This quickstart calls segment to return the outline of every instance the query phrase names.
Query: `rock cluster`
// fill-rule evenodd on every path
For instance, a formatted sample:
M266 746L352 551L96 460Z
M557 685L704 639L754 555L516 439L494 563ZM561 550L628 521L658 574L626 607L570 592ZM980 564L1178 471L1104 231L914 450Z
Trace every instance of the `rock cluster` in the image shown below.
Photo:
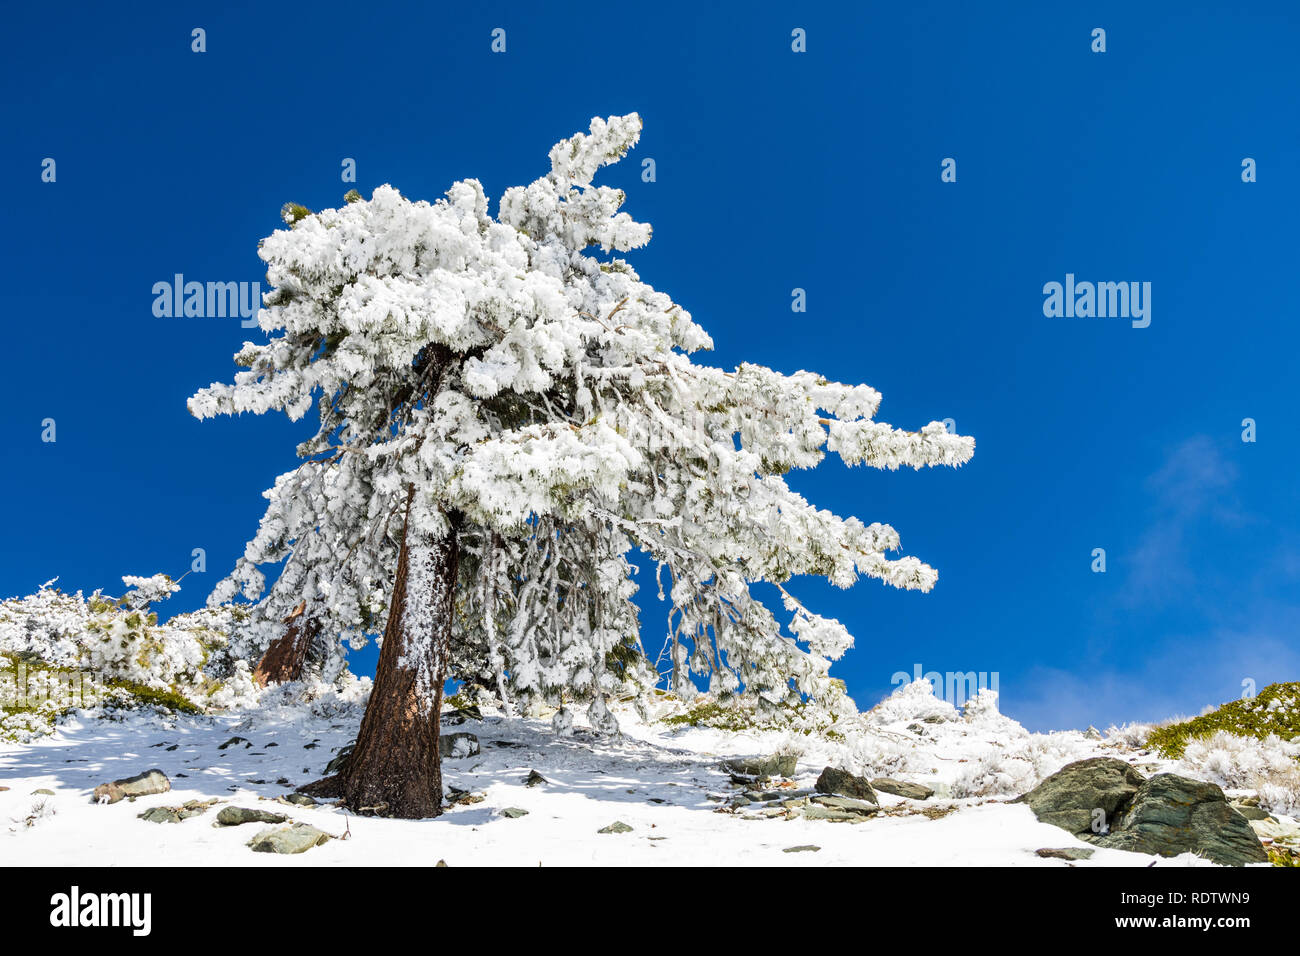
M1163 772L1148 779L1124 761L1109 757L1093 758L1071 763L1016 800L1027 804L1040 821L1058 826L1092 845L1168 857L1191 851L1221 865L1240 865L1267 861L1267 854L1247 819L1227 802L1219 786Z

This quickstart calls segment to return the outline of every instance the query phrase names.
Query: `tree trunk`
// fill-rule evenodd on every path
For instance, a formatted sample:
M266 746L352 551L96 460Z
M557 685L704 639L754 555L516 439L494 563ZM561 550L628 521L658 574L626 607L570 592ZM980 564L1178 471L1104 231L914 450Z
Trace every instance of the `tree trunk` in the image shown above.
M440 712L448 662L458 558L457 528L454 521L445 535L436 539L409 533L405 526L388 616L373 688L355 746L337 785L345 804L355 811L368 810L381 815L411 819L435 817L442 812L442 787L439 748Z
M301 604L285 621L288 627L285 633L270 644L254 672L253 679L262 688L270 683L279 683L301 679L308 651L320 628L319 622L304 613L305 604Z

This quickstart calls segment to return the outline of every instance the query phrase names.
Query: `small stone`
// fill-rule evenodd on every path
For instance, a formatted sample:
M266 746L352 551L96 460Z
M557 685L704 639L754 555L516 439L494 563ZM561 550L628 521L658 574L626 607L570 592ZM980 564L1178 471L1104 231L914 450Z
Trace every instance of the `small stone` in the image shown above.
M598 830L597 833L602 834L610 834L631 832L633 828L625 823L619 821L615 821L609 825Z
M1102 735L1098 729L1094 726L1090 725L1084 732L1083 736L1088 739L1097 740L1102 739Z
M479 740L475 734L464 732L439 735L439 747L440 755L445 759L455 759L473 756L480 753Z
M510 807L502 810L501 815L507 818L516 819L528 815L529 811L519 808Z
M55 794L53 790L46 788L43 788L32 791L32 795L43 795L54 796Z
M803 809L802 814L806 819L815 820L822 820L834 822L859 822L865 819L863 815L853 812L830 808L818 805L810 805Z
M437 863L435 864L435 868L447 868L448 864L444 861L446 860L439 859Z
M296 823L291 826L277 829L267 829L262 831L249 842L248 846L255 852L264 852L282 854L298 854L329 841L332 837L328 834L304 823Z
M285 802L296 805L309 807L318 805L316 800L306 794L298 793L290 793L285 795L281 799Z
M540 785L549 783L541 774L534 769L530 769L528 776L524 780L524 785L531 788Z
M170 781L161 770L155 769L134 776L99 785L93 791L94 802L116 803L125 798L132 798L166 792L171 789Z
M787 853L810 852L819 852L821 848L816 845L800 845L786 848L782 852Z
M1070 861L1089 860L1096 851L1088 848L1065 847L1067 848L1042 848L1035 850L1036 855L1043 858L1052 858Z
M220 750L225 750L240 743L244 743L246 745L246 749L253 745L247 739L236 735L217 747Z
M138 815L139 818L147 822L160 823L169 823L173 824L180 823L182 818L176 810L168 807L155 807Z
M248 823L259 823L276 824L285 822L288 818L284 815L258 809L252 809L232 806L223 808L218 815L214 826L221 827L236 826Z
M819 795L810 798L812 803L836 810L857 814L863 816L869 816L879 812L880 808L877 804L864 800L834 796L823 796Z
M923 785L899 781L888 778L875 778L869 783L875 790L914 800L924 800L934 796L934 789Z

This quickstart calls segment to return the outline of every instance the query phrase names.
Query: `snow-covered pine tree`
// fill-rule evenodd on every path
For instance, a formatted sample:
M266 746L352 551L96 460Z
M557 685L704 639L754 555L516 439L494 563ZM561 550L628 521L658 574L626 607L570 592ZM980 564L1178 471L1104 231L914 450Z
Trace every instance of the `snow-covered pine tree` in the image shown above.
M339 209L301 215L260 245L273 289L258 319L270 342L244 346L234 386L214 384L189 401L196 416L278 409L298 420L319 398L321 428L299 451L328 468L355 460L366 481L349 492L348 520L368 523L323 534L325 545L341 536L385 562L377 526L397 528L397 557L376 680L352 758L332 787L351 805L405 818L441 813L438 717L448 663L467 648L489 663L502 694L556 699L561 692L593 701L593 717L608 727L602 695L620 679L615 658L635 672L637 659L619 653L638 640L630 553L637 548L669 574L671 687L689 695L694 673L716 690L750 693L773 705L805 696L832 704L841 691L827 669L853 642L843 625L809 611L784 585L797 575L819 575L844 588L864 574L898 587L929 590L937 573L914 557L887 558L900 544L894 529L818 510L789 488L782 475L818 464L829 449L847 463L889 468L963 464L973 453L973 439L951 435L936 421L912 433L873 420L881 396L870 387L836 384L808 371L788 375L750 364L727 372L691 360L712 342L685 310L645 283L619 254L646 244L651 230L622 212L623 192L591 184L598 169L621 158L639 137L640 119L635 114L602 120L552 148L550 174L504 193L495 220L477 180L457 182L438 203L408 201L388 185ZM757 581L777 584L790 615L789 635L750 589ZM318 591L326 605L336 600L327 585Z

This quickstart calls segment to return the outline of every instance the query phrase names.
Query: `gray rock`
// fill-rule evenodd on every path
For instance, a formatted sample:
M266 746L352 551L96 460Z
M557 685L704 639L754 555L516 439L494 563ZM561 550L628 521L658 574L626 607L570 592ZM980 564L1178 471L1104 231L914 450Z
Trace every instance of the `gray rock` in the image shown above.
M317 801L308 795L300 793L290 793L285 795L281 798L284 802L296 805L309 807L318 805Z
M449 734L439 734L439 747L440 755L445 759L457 759L476 755L480 753L479 740L475 734L464 732L456 732Z
M1191 780L1174 774L1162 773L1154 776L1144 783L1110 832L1092 841L1101 846L1168 857L1187 852L1197 853L1220 865L1235 866L1268 861L1267 853L1246 818L1228 805L1220 788L1214 784Z
M255 852L261 852L283 854L298 854L325 843L333 838L328 834L304 823L296 823L291 826L277 829L271 828L262 831L247 844Z
M1219 787L1167 773L1160 773L1148 780L1123 761L1112 758L1094 758L1070 764L1016 800L1028 804L1040 821L1056 825L1093 845L1168 857L1192 851L1224 866L1267 861L1266 852L1247 819L1229 805ZM1093 832L1094 819L1106 825L1101 832Z
M741 777L752 778L791 777L796 773L797 757L792 754L775 754L767 757L733 758L722 761L722 768Z
M821 848L816 845L800 845L783 849L783 853L812 852L819 852Z
M1255 821L1272 819L1270 815L1264 810L1257 806L1241 805L1233 803L1232 807L1248 821Z
M245 749L251 748L252 744L247 739L240 736L235 736L218 746L218 750L224 750L241 743L245 744Z
M254 809L230 806L224 808L218 813L214 826L223 827L242 825L248 823L259 823L276 824L285 822L288 818L284 815L258 809Z
M1128 805L1144 782L1144 778L1128 764L1115 758L1091 758L1070 764L1045 779L1037 787L1015 800L1027 804L1039 820L1062 828L1087 841L1092 841L1101 834L1093 832L1094 820L1099 819L1094 811L1101 810L1105 824L1113 827L1120 810Z
M1067 848L1042 848L1035 850L1036 855L1043 858L1052 858L1070 861L1089 860L1096 851L1089 848L1065 847Z
M1088 739L1097 740L1102 739L1102 735L1098 729L1091 725L1084 731L1084 737Z
M534 769L530 769L528 776L524 780L524 785L530 788L549 783L546 779Z
M860 822L867 818L859 813L817 805L810 805L802 810L802 814L805 819L838 822Z
M31 795L42 795L53 796L56 794L52 789L44 788L33 790Z
M870 816L880 811L878 804L864 800L837 796L825 796L819 795L811 797L810 801L814 804L833 809L852 813L862 816Z
M855 775L841 769L826 767L819 776L814 787L819 793L831 794L877 803L879 802L870 782L866 778Z
M139 818L147 822L160 823L169 823L176 824L180 823L182 819L177 810L167 807L154 807L138 815Z
M934 795L934 789L923 785L899 781L888 778L876 778L870 781L870 785L877 791L888 793L893 795L915 800L926 800Z
M597 833L602 834L614 834L631 832L633 828L630 826L620 821L615 821L609 825L598 830Z
M111 804L128 797L136 797L166 792L171 789L170 781L161 770L153 769L135 776L99 785L93 790L93 797L96 802L106 801Z
M507 818L514 819L528 815L529 811L519 808L510 807L502 810L501 815Z

